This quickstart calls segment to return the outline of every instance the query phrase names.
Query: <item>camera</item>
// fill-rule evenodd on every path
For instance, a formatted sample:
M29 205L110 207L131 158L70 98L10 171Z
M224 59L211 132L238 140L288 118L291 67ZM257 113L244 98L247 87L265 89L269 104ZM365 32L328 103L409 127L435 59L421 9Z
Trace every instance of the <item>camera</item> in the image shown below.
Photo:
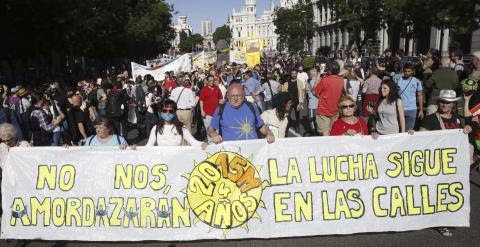
M57 92L56 88L48 88L45 92L45 98L48 100L52 100L56 97L57 93Z

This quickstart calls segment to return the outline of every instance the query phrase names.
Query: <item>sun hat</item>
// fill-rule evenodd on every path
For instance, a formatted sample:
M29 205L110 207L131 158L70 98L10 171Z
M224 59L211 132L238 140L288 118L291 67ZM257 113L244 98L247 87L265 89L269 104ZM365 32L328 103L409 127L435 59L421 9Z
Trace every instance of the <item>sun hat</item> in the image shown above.
M17 95L21 97L22 97L28 93L28 92L25 88L21 88L17 91Z
M453 90L442 89L439 94L438 99L440 101L455 102L459 100L460 98L461 97L456 97L456 92Z

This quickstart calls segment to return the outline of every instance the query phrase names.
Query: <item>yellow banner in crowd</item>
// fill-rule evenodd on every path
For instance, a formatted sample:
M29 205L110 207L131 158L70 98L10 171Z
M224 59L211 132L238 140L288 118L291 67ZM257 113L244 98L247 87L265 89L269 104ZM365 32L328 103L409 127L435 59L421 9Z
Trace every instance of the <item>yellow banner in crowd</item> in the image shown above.
M381 136L377 141L368 136L301 138L281 139L270 145L263 140L231 142L211 146L205 151L191 147L160 147L121 151L115 148L14 148L10 151L3 174L2 195L4 213L1 224L1 238L63 240L116 241L269 238L333 234L349 234L361 232L404 231L441 226L469 227L470 200L468 150L467 137L460 130Z

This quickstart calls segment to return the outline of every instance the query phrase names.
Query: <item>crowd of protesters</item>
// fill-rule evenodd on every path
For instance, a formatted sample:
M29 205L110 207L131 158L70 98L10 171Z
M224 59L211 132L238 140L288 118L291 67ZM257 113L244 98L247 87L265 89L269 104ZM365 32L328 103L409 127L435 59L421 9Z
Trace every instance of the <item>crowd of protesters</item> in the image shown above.
M295 136L370 135L375 139L383 135L407 132L462 128L470 137L472 148L472 168L475 168L476 153L480 146L480 129L477 116L480 112L480 94L478 90L480 75L480 52L474 53L471 64L463 64L461 50L453 48L449 55L442 57L439 51L432 49L418 59L419 63L412 63L405 58L402 51L385 50L382 60L373 56L363 57L354 48L345 59L317 57L314 64L306 70L306 64L298 57L262 59L262 63L249 69L246 64L226 63L208 68L183 73L166 72L164 80L156 80L151 74L132 78L127 70L113 78L94 78L80 81L75 85L66 85L53 81L35 89L25 85L17 85L10 88L0 84L0 136L3 147L28 146L118 146L122 148L144 142L148 146L190 145L205 148L208 143L219 143L223 141L254 139L264 137L271 143L276 139ZM246 127L236 120L245 116L248 122ZM443 236L452 236L448 229L442 229Z

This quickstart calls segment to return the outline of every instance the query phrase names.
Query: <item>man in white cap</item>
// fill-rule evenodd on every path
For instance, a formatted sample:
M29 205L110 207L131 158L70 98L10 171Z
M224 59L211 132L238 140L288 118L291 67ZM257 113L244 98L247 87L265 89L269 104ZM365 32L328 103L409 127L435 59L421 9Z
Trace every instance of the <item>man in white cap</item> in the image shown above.
M477 51L473 53L472 64L474 68L474 69L470 75L469 74L469 79L472 79L478 82L480 79L480 51Z

